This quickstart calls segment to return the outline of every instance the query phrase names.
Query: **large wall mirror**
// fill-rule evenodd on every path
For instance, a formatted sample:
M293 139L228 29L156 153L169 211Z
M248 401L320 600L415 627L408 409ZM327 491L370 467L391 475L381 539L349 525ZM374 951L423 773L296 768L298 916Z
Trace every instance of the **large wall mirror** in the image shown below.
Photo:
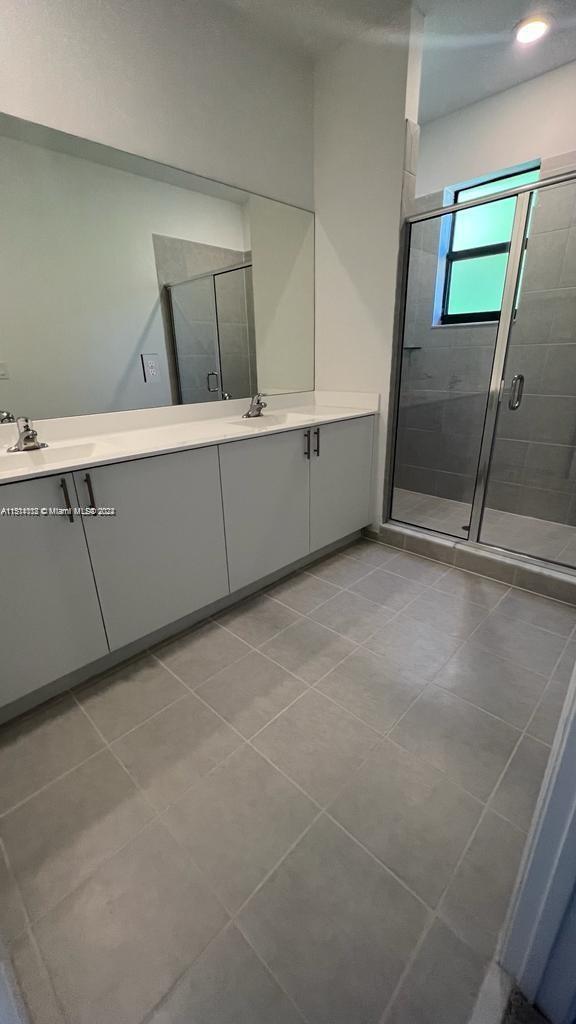
M270 394L306 391L314 388L314 214L84 140L0 114L0 284L2 320L0 335L0 409L35 419L242 398L260 391Z

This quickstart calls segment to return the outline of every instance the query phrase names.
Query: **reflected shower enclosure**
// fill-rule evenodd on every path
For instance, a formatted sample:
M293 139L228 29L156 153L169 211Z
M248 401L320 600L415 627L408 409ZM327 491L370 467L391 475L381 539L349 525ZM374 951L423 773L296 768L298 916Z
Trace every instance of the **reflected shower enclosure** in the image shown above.
M504 199L464 196L473 206L414 218L410 228L390 519L412 526L567 566L576 566L576 183L568 179L530 189L524 176L518 174L517 193L509 188Z
M183 404L249 397L257 391L257 381L252 282L252 268L249 263L196 276L190 280L176 285L166 286L171 318L173 355L179 402Z

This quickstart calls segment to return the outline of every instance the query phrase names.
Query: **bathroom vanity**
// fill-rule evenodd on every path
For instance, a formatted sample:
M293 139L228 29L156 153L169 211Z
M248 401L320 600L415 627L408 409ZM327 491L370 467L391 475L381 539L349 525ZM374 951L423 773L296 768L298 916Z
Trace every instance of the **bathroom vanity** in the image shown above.
M50 445L38 452L0 453L0 553L3 597L0 630L2 665L0 706L5 706L168 627L182 628L190 616L269 578L367 525L371 520L371 474L376 406L305 406L274 409L253 420L244 420L233 402L223 407L232 414L142 427L142 413L133 414L134 428L115 431L119 416L111 414L109 432L101 430L108 417L85 417L86 424L95 420L101 432L85 437L41 435ZM63 420L65 434L73 435L72 420Z

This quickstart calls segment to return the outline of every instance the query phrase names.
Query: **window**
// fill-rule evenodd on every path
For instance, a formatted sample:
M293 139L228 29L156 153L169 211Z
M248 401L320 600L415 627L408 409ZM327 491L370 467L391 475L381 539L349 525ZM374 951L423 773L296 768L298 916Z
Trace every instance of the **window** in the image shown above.
M441 324L493 321L499 319L516 202L514 196L455 213L451 219L451 230L446 260L441 318ZM454 203L464 202L537 181L540 171L536 168L455 190Z

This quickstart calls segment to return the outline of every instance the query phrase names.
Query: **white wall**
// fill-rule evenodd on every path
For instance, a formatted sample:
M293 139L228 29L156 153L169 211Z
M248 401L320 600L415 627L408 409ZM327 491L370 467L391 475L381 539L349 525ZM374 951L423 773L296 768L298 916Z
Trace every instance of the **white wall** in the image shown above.
M576 150L576 118L574 108L576 97L576 61L424 125L421 132L416 195L425 195L449 185L466 181L537 158L545 159Z
M402 180L404 159L405 105L408 47L369 40L348 43L318 62L315 79L315 177L317 261L316 319L316 388L380 392L383 396L375 497L374 522L381 522L385 433L391 365Z
M247 30L243 13L201 0L3 0L0 39L0 80L1 108L5 112L303 206L312 207L312 82L310 66Z
M251 196L248 203L253 261L253 284L258 388L267 393L313 390L314 386L314 219L312 214Z
M7 363L10 378L0 381L0 407L39 418L165 405L171 403L164 333L152 236L157 233L242 251L244 246L245 226L242 206L7 138L0 138L1 221L4 241L0 248L0 304L2 311L0 361ZM158 353L163 364L159 383L144 384L140 353Z

